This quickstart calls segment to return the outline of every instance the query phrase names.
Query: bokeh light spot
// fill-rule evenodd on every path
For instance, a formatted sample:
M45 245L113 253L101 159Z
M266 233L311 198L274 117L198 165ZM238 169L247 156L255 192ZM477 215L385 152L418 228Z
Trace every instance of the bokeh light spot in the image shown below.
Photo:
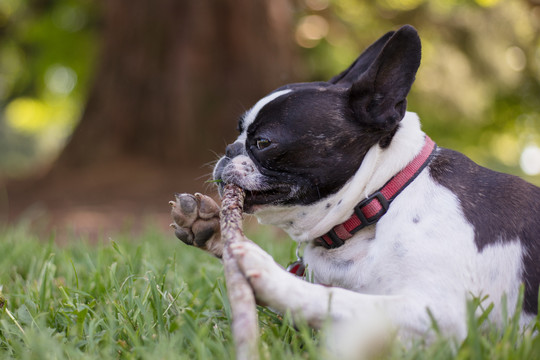
M299 45L306 48L310 48L316 46L321 39L325 37L328 33L329 29L329 25L327 21L324 17L317 15L308 15L301 19L298 25L296 33L296 40Z
M58 94L66 95L70 93L75 87L77 83L77 74L71 68L61 65L54 65L49 67L45 74L45 82L48 89L52 92Z
M329 4L329 0L306 0L305 2L307 6L308 7L312 10L316 11L320 11L325 9L328 8Z
M540 148L536 145L529 145L524 148L521 154L520 160L520 164L521 168L525 174L533 176L540 174Z
M512 70L517 71L521 71L525 68L526 64L526 58L525 54L522 49L516 46L512 46L507 49L505 53L506 62Z

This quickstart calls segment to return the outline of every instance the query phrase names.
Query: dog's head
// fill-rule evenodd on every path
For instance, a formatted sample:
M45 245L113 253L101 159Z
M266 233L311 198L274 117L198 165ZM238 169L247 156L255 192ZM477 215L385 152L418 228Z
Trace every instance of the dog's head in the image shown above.
M227 183L233 183L246 190L245 211L256 212L267 205L283 206L312 204L338 191L358 170L368 150L376 144L384 148L389 145L406 111L406 98L420 63L421 51L420 40L415 29L410 26L404 26L397 31L387 33L365 50L350 67L327 82L290 84L276 90L260 100L241 117L238 127L240 134L235 142L227 146L225 156L220 159L214 170L214 177L220 188Z

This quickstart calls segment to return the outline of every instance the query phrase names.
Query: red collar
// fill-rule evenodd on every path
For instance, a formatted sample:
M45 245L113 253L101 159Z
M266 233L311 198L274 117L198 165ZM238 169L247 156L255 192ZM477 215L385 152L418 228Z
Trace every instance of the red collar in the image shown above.
M346 221L336 226L324 235L314 240L315 244L330 249L339 247L343 245L345 240L350 238L357 232L365 227L376 223L387 211L391 202L400 194L402 190L412 182L429 163L436 149L436 145L426 134L425 139L425 144L420 152L406 167L393 177L381 188L355 206L353 215Z

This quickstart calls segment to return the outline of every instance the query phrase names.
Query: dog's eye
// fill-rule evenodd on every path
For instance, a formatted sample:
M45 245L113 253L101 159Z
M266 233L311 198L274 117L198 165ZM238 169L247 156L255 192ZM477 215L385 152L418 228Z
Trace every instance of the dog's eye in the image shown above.
M271 142L269 139L261 138L256 141L256 146L258 150L261 150L270 146Z

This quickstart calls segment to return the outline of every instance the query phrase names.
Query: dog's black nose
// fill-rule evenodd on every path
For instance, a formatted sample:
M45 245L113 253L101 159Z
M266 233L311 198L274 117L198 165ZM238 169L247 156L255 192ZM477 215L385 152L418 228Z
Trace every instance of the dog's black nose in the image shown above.
M232 158L241 154L244 152L244 144L238 141L228 145L225 152L227 157Z

